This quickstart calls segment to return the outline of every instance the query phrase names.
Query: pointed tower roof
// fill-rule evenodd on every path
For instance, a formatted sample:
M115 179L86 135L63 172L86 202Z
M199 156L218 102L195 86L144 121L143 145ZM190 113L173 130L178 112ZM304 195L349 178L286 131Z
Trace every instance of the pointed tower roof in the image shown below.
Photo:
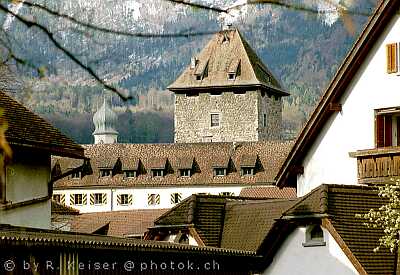
M284 96L290 95L287 92L283 91L279 83L250 46L245 40L237 29L230 29L221 31L215 34L199 55L193 58L190 65L167 89L177 93L190 89L192 90L225 89L228 87L242 88L257 87L267 89L272 92Z
M104 97L104 101L103 104L98 111L94 114L93 118L93 122L95 126L95 130L93 134L117 134L119 133L115 130L116 128L117 120L118 118L114 111L113 111L109 105L107 100Z

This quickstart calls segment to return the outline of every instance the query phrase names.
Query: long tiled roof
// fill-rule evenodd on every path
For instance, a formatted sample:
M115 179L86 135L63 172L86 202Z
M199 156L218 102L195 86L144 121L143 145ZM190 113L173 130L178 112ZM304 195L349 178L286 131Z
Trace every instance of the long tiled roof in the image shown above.
M79 214L79 210L73 208L57 202L52 200L51 203L51 213L55 215L77 215Z
M85 213L75 217L71 222L71 231L82 233L93 233L107 225L107 235L110 236L126 237L143 235L152 224L155 219L168 210L166 209L146 209L144 210L137 210L117 211L107 212Z
M396 255L385 248L381 248L378 252L374 253L373 249L378 246L378 239L384 234L382 229L368 228L363 224L364 220L355 218L355 214L362 214L366 213L371 209L377 209L386 202L379 196L376 188L364 186L338 185L322 185L305 196L295 205L284 213L283 216L290 217L294 217L325 214L327 218L332 226L327 228L334 237L337 231L338 238L335 239L339 244L347 246L350 250L346 253L349 259L354 259L360 263L362 270L357 270L361 273L366 272L366 274L394 274L396 261ZM357 267L357 263L352 262Z
M3 110L5 118L8 124L8 128L6 132L7 141L12 145L37 148L38 149L45 150L55 155L75 157L81 158L83 155L83 148L67 137L42 118L35 114L3 92L0 91L0 108Z
M85 156L91 159L93 174L80 179L65 178L56 182L55 187L60 189L65 188L98 186L145 186L192 185L208 185L231 184L249 185L272 184L277 171L291 146L290 142L265 141L261 142L226 143L160 144L107 144L85 145ZM259 157L261 165L253 176L241 176L241 169L240 162L243 155L248 156ZM63 172L67 170L80 165L79 161L75 161L68 158L53 158L53 165L57 160ZM122 167L137 167L140 166L140 174L134 178L124 178ZM213 168L217 165L227 167L230 162L227 176L214 177ZM163 162L167 173L164 177L152 177L151 169L159 168L161 160ZM191 159L193 173L191 177L180 177L181 166L187 166ZM100 177L100 168L106 166L114 171L114 177Z
M250 46L245 40L237 29L221 31L214 35L210 41L196 58L196 62L195 66L189 66L168 89L175 92L197 89L203 89L203 90L228 87L249 87L253 86L262 87L281 95L289 95L282 90L279 83ZM238 71L234 80L228 80L228 73ZM204 75L201 80L197 80L196 75Z
M104 236L70 232L63 232L50 230L11 226L6 224L0 224L0 246L13 244L33 246L37 247L44 246L48 248L52 246L56 247L71 248L106 248L114 250L156 251L163 252L184 252L212 254L219 255L246 255L250 256L255 254L252 252L244 251L211 247L201 247L170 243L166 242L148 241L128 238Z

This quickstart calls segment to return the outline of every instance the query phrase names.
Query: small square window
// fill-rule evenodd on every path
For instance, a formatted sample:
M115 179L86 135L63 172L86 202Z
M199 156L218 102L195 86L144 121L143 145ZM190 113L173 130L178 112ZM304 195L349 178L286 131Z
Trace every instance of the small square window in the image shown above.
M218 127L220 124L220 119L219 114L211 114L211 127Z
M164 170L162 169L153 169L152 172L152 176L155 177L163 177L164 175Z
M228 73L228 80L235 80L236 78L236 73Z
M215 176L225 176L226 174L226 168L215 168Z
M148 205L159 205L160 203L160 195L158 194L149 194L148 197Z
M94 204L97 205L103 204L103 198L104 194L102 193L95 193L94 196Z
M183 177L190 177L191 175L191 170L189 169L181 169L180 172L180 176Z
M200 81L201 79L202 81L202 75L196 75L196 80Z
M125 178L132 178L136 177L136 171L132 170L128 170L124 171L124 174Z
M112 172L112 170L110 169L103 169L101 170L100 171L100 176L103 177L107 177L111 176Z
M77 205L83 205L83 194L74 194L74 204Z
M121 198L120 203L122 205L128 205L129 203L129 194L121 194L120 197Z

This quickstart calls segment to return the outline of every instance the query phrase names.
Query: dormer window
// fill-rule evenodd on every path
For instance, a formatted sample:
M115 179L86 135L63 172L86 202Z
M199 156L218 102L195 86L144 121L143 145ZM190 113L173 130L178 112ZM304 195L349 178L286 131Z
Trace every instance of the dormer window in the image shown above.
M214 168L214 175L218 177L222 176L226 176L226 170L228 169L224 168Z
M324 234L322 229L319 224L315 224L307 226L306 231L305 237L305 241L303 244L304 247L321 246L325 246L326 244L324 240Z
M110 177L112 174L112 170L110 169L101 169L100 172L100 177Z
M242 169L242 175L245 176L253 176L254 174L254 168L245 167L243 168Z
M132 170L125 170L124 173L125 178L132 178L136 177L137 173L136 175L136 171Z
M164 175L164 169L152 169L152 176L155 177L163 177Z
M180 169L180 176L183 177L190 177L191 175L191 169Z
M80 179L81 177L81 172L79 171L75 171L77 172L73 172L71 175L71 178L74 179Z

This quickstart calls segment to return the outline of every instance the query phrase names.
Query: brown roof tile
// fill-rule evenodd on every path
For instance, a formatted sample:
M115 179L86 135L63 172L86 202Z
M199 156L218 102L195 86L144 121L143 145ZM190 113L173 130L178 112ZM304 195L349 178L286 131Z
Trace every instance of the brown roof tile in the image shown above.
M289 95L282 90L279 83L238 31L238 29L221 31L214 36L196 58L198 61L193 69L190 65L179 77L175 82L168 87L171 91L178 92L182 90L192 89L204 89L222 87L244 87L255 86L265 88L281 95ZM228 72L235 72L239 71L234 80L228 80ZM196 75L205 75L201 80L196 79Z
M51 214L66 215L77 215L79 214L79 210L76 209L65 205L52 200L51 203Z
M67 137L42 118L35 114L3 92L0 91L0 108L4 110L4 114L5 118L8 123L8 128L6 132L6 138L11 145L34 147L39 149L49 151L52 155L68 156L81 158L83 155L83 148Z
M266 186L264 187L253 187L243 188L240 193L240 196L244 197L265 198L288 198L286 199L296 198L296 189L294 188L286 187L281 189L275 186Z
M147 228L153 225L153 221L162 214L168 210L166 209L145 209L143 210L137 210L117 211L107 212L85 213L75 217L71 222L71 231L82 233L93 233L104 226L108 224L108 236L117 236L121 237L143 235L147 230Z
M272 184L275 174L290 148L291 142L263 141L265 142L221 143L197 143L191 144L187 143L171 144L107 144L85 145L85 156L89 158L93 169L93 175L86 176L80 180L68 178L61 179L55 183L55 189L95 186L157 186L180 185L216 185L223 184L258 185ZM131 163L140 158L144 171L136 178L126 178L120 173L112 177L103 178L99 177L99 166L102 161L109 161L116 162L119 157L124 168L125 163ZM235 169L239 164L242 155L250 155L257 154L263 167L253 176L241 176L240 169ZM191 177L180 177L178 163L189 156L195 158L196 170ZM167 158L171 167L167 175L161 179L152 177L150 171L154 167L153 159L160 159L162 164ZM213 168L218 162L226 166L230 157L233 167L227 176L219 177L214 177ZM71 158L53 158L53 163L58 160L63 171L71 166Z

